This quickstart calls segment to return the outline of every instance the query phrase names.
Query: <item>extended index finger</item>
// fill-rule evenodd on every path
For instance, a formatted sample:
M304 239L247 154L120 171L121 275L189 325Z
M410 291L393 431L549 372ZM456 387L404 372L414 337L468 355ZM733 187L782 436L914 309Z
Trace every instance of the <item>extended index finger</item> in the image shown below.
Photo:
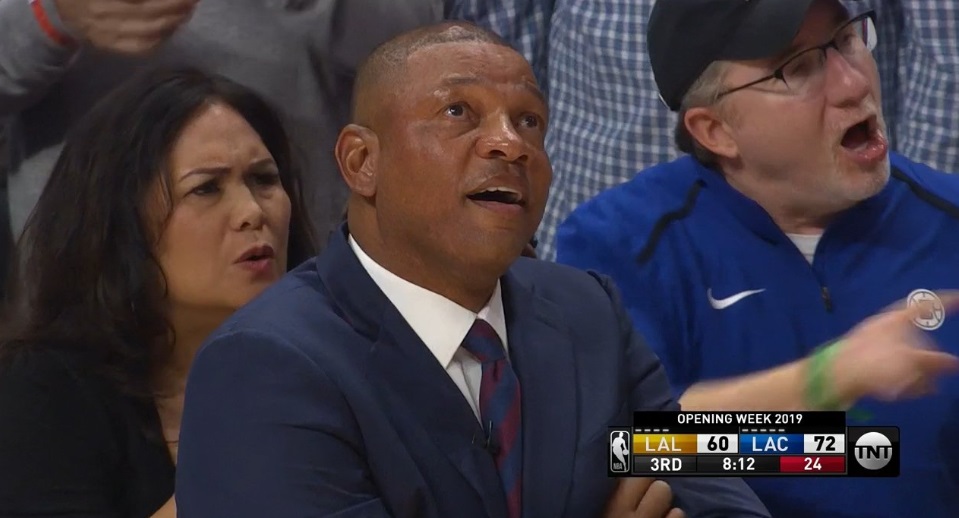
M943 316L954 313L959 312L959 290L945 290L933 293L935 298L926 299L929 303L934 304L941 303L944 314ZM914 300L912 301L900 302L893 306L897 308L899 319L903 321L910 321L914 319L922 317L929 309L928 305L922 303L924 300Z
M928 375L938 375L959 372L959 358L952 354L940 351L915 351L916 359L921 369Z

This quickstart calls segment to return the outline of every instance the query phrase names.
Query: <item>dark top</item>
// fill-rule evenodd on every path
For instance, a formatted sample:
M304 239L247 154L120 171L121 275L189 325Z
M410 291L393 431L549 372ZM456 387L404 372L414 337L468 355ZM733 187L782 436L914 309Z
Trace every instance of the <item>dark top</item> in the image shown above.
M78 353L36 349L0 359L0 518L51 516L59 518L143 518L151 516L174 494L175 468L162 437L160 423L155 407L124 396L114 387L93 372Z

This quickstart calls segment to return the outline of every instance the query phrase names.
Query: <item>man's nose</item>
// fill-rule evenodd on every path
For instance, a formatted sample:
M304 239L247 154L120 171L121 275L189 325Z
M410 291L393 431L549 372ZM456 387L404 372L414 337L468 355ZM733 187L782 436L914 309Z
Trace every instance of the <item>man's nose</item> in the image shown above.
M526 142L518 132L514 122L510 117L504 114L487 120L482 129L483 133L478 143L478 153L484 158L505 160L509 162L525 162L528 158L528 147Z
M823 72L826 76L826 84L827 98L836 106L858 105L872 90L872 86L866 67L870 66L871 56L855 59L848 58L832 47L827 47Z

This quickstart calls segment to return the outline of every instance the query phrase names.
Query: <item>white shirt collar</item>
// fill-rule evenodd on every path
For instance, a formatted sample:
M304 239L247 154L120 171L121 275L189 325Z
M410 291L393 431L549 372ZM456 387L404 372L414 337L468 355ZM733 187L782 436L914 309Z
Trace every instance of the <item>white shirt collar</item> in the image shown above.
M444 368L448 367L466 335L477 317L485 320L492 326L508 351L505 317L503 306L500 282L497 282L495 290L491 298L484 308L477 314L440 295L405 280L384 268L367 255L350 234L348 241L361 264L380 289L395 307Z

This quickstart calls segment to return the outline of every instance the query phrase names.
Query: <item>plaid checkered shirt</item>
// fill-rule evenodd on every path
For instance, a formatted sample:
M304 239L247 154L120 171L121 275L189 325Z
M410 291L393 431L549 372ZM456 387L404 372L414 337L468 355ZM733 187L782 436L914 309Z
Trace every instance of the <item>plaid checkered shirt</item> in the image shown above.
M539 231L539 256L545 259L555 259L555 229L580 204L602 191L625 181L644 168L679 156L672 139L676 117L660 102L645 47L646 24L654 2L648 0L448 0L447 18L470 20L497 32L525 55L548 94L551 112L551 124L546 144L555 170L548 208ZM846 0L853 13L875 8L879 16L879 45L875 52L882 76L883 104L892 146L909 157L948 172L959 172L959 118L955 114L959 97L959 3L945 0Z

